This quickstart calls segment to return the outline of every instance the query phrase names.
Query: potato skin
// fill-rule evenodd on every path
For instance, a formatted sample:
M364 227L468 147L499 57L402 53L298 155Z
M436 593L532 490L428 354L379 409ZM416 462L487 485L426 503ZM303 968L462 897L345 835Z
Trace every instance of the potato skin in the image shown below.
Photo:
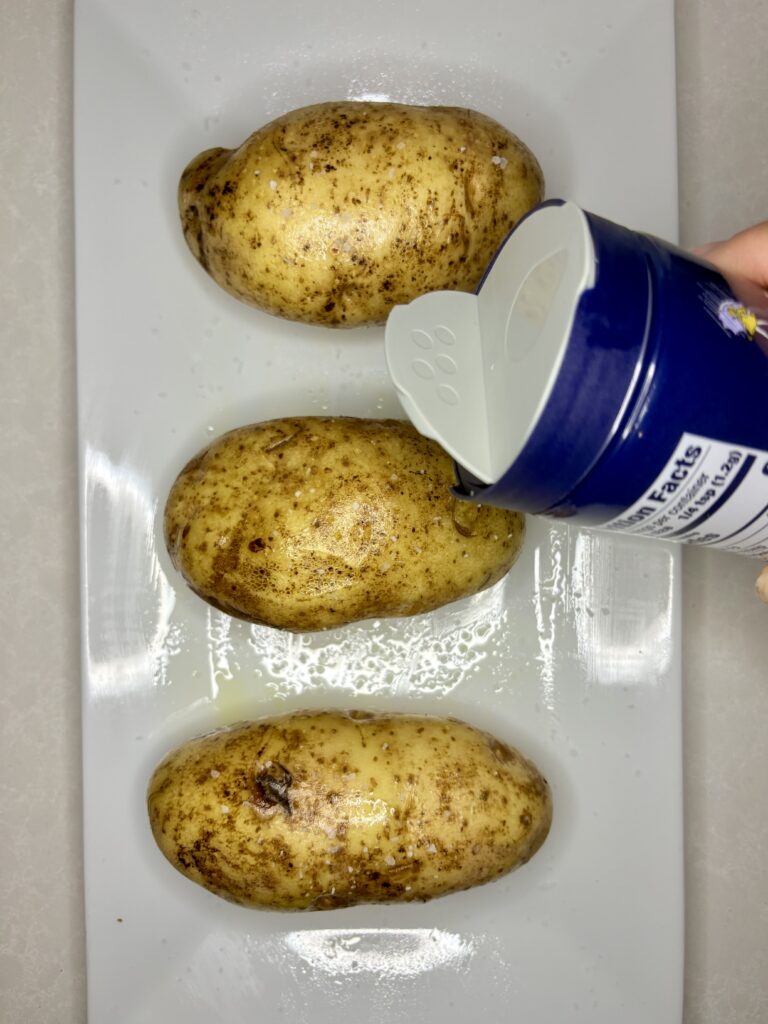
M198 596L233 616L287 630L308 631L326 629L362 619L410 615L428 611L491 585L504 575L520 552L525 522L519 513L457 501L448 490L454 483L453 461L435 442L423 437L407 421L297 416L238 428L211 443L182 470L169 493L164 516L165 543L175 566Z
M354 712L302 712L236 725L190 741L168 755L156 769L148 787L148 812L153 835L165 857L184 875L223 898L245 906L283 910L329 909L371 902L421 901L492 881L528 861L544 842L551 824L552 804L549 785L533 764L503 742L456 719Z
M188 247L207 272L230 294L273 315L336 328L384 322L391 308L435 289L475 291L492 257L514 224L544 197L541 167L524 143L491 118L466 108L341 101L318 104L289 112L253 133L237 150L209 149L195 157L183 172L178 189L179 212Z

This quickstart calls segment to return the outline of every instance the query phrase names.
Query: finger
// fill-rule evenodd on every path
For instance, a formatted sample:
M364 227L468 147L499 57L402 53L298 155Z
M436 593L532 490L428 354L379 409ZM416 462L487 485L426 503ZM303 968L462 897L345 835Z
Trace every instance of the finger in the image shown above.
M696 252L713 263L725 274L735 274L754 282L763 287L768 287L768 221L764 221L737 234L727 240L700 247Z
M759 598L768 604L768 566L764 567L757 580L756 585L756 590Z
M716 250L720 246L724 244L721 240L717 242L713 242L692 248L691 252L696 255L704 257L708 257L709 253Z

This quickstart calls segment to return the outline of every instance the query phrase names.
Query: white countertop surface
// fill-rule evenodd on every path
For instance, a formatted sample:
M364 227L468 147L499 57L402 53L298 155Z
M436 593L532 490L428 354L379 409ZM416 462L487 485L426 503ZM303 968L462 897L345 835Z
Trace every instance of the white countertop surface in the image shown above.
M5 1024L74 1024L85 1020L85 993L80 786L79 601L77 547L72 159L72 4L63 0L6 0L0 9L0 164L2 168L0 318L5 371L0 375L3 587L0 603L5 641L0 689L0 1019ZM755 565L737 557L689 549L683 560L686 880L686 933L685 1024L763 1024L768 1018L768 751L763 735L768 722L768 609L754 598ZM680 0L677 4L681 241L689 245L725 236L768 215L768 11L760 0Z

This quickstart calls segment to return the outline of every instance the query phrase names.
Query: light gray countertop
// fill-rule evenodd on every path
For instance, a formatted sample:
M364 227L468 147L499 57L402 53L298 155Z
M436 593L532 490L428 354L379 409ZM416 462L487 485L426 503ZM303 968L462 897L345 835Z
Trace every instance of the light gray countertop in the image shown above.
M3 670L0 697L0 1016L4 1024L71 1024L85 1020L85 997L80 786L79 601L77 551L72 155L72 4L63 0L7 0L0 8L0 159L3 200L0 204L2 347L0 459L2 463ZM686 882L686 935L685 1024L763 1024L768 1018L768 771L768 610L753 595L756 566L738 557L691 549L683 559ZM721 237L768 216L768 12L761 0L679 0L677 6L681 240L686 246Z

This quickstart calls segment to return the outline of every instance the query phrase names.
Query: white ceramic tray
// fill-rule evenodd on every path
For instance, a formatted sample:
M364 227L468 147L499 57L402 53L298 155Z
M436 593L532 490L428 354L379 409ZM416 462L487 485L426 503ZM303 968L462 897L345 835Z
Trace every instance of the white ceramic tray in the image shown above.
M89 1001L91 1024L187 1024L364 1019L374 1024L521 1020L528 1024L583 1020L596 1024L675 1024L680 1018L682 979L682 842L678 555L669 548L531 523L525 553L506 581L474 599L414 620L362 624L323 636L287 636L234 621L209 608L179 584L163 549L159 522L167 488L184 461L214 435L246 422L299 412L400 415L384 366L381 331L334 333L279 322L238 304L207 279L186 250L174 210L176 180L187 159L206 146L238 144L254 128L287 109L330 97L381 98L472 106L497 117L525 139L544 164L549 191L636 227L672 237L677 229L672 1L476 0L470 7L440 0L330 0L322 4L244 0L79 0L76 13L76 198L83 585L83 718ZM430 903L292 915L247 911L217 899L176 874L154 847L144 809L144 789L155 762L175 743L221 723L301 706L361 706L459 715L518 745L538 762L552 782L556 815L547 845L525 868L492 885Z

